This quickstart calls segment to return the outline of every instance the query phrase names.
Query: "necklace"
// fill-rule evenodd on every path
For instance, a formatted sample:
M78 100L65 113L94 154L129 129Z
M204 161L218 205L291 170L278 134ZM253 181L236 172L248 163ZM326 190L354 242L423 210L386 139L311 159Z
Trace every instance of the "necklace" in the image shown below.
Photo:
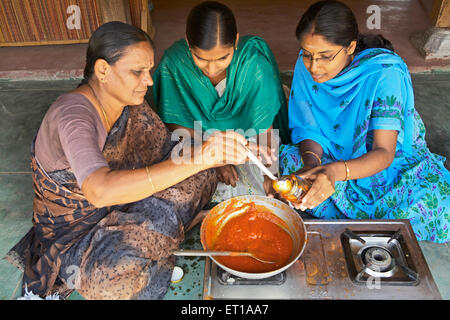
M88 85L93 94L99 105L101 109L107 125L108 126L107 130L108 132L111 128L110 124L105 111L102 105L95 92L89 83L86 85Z

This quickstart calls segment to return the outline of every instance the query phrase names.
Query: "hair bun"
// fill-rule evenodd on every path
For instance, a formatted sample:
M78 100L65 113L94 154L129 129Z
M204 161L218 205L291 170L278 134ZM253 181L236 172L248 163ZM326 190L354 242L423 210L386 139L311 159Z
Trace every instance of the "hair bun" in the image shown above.
M375 35L373 34L359 34L357 40L357 46L356 51L359 52L369 48L383 48L387 49L394 52L394 48L391 42L385 38L380 34Z

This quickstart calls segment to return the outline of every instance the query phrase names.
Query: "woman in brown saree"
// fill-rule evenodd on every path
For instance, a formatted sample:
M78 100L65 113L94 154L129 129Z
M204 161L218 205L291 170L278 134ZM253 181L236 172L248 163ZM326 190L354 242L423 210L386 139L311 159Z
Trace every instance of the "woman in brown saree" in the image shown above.
M203 161L176 164L170 156L176 142L171 141L170 133L144 99L148 87L153 84L150 72L154 62L152 43L147 34L138 28L118 22L110 22L99 27L90 38L83 82L78 88L59 97L50 107L32 144L33 187L35 192L32 229L11 251L10 256L22 261L24 268L24 287L36 294L43 296L57 292L66 297L74 288L86 299L162 299L169 285L175 259L172 253L184 238L184 232L194 218L209 201L217 185L214 167L224 164L242 164L246 159L245 138L233 132L215 134L192 151L193 157L199 156Z

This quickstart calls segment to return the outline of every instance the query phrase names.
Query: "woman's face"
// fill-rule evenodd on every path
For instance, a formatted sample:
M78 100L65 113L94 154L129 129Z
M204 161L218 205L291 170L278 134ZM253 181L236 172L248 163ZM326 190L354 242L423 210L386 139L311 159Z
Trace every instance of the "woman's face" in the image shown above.
M203 50L199 48L193 47L190 48L192 55L194 63L198 66L204 75L210 79L214 79L219 77L226 76L226 70L231 63L235 48L234 46L224 46L219 45L209 50Z
M301 43L301 48L303 51L303 61L306 68L310 73L315 82L322 83L332 79L352 61L352 56L356 47L356 41L352 41L349 47L344 47L329 42L322 36L309 33L303 36Z
M120 101L122 105L138 105L144 103L144 97L147 91L148 87L153 85L153 80L149 71L153 68L154 62L154 53L150 44L145 41L129 46L123 55L114 65L110 65L110 71L107 76L108 84L108 90L110 94Z

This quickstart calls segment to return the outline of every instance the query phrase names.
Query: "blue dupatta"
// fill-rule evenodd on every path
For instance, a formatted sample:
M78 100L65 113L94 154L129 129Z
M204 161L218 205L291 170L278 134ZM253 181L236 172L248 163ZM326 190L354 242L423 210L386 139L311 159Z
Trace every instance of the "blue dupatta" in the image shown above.
M324 83L315 83L303 63L303 59L299 58L296 65L289 103L289 124L292 131L292 145L283 145L280 154L280 169L283 175L295 172L302 167L301 158L297 144L306 139L314 140L323 147L322 163L353 159L359 157L372 149L374 129L397 130L398 134L395 158L389 167L371 176L361 179L335 182L335 193L319 206L307 211L316 217L326 219L342 218L359 219L409 219L418 240L429 240L441 243L449 241L450 203L450 174L444 165L445 158L430 152L425 141L425 125L414 107L414 97L411 78L406 65L398 55L387 49L366 49L357 54L351 63L334 78Z
M356 55L351 64L344 69L334 78L324 83L316 83L304 66L303 59L299 57L296 64L289 103L289 126L292 130L292 142L296 144L306 139L311 139L320 144L326 153L336 160L347 160L358 157L367 152L370 146L365 143L369 131L374 129L399 130L398 145L405 152L410 154L414 131L414 99L411 79L406 65L398 55L386 49L365 49Z

